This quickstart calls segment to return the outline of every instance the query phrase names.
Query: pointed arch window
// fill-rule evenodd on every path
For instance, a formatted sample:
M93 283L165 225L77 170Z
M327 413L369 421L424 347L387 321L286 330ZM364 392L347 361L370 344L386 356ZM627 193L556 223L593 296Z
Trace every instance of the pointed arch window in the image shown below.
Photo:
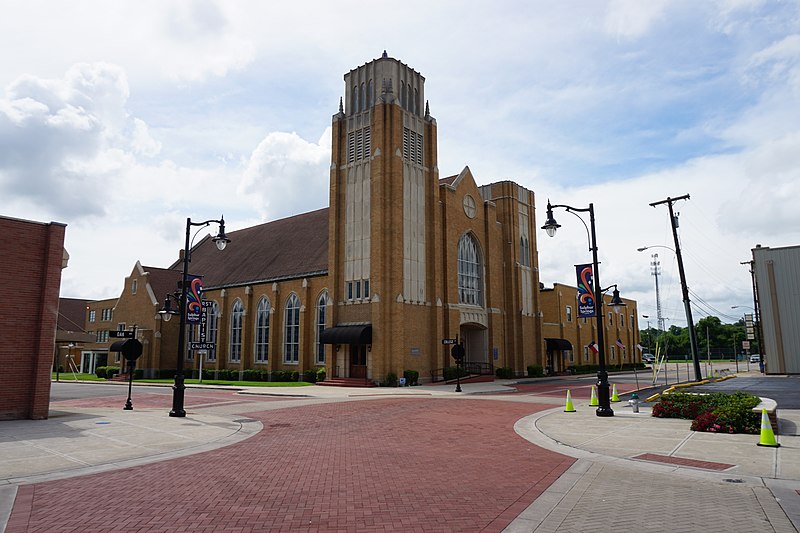
M242 342L242 323L244 312L244 308L241 300L237 299L234 303L231 311L230 332L229 358L230 362L240 362L241 358Z
M316 311L316 347L315 351L316 355L316 365L325 365L325 345L319 341L322 332L325 328L327 317L327 309L328 295L327 291L323 291L317 302Z
M458 281L459 303L474 305L483 305L482 292L483 281L482 280L482 264L478 245L474 237L469 233L462 236L458 245Z
M255 363L268 363L269 328L270 324L270 305L269 301L266 297L262 297L257 308L255 323Z
M357 84L353 89L351 99L351 115L357 113L359 109L359 88Z
M286 303L284 325L285 323L284 342L284 362L289 363L299 363L299 353L300 303L296 294L291 294Z
M368 82L367 87L367 107L370 108L374 105L374 84L372 79L371 78Z

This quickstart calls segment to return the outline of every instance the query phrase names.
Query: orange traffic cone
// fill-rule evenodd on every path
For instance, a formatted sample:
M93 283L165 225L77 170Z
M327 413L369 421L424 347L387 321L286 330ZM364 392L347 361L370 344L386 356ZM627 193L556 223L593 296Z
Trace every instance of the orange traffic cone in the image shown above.
M766 409L762 408L762 414L760 438L758 446L773 447L778 447L781 445L776 440Z
M564 412L576 412L571 397L570 390L567 390L566 401Z
M590 406L599 406L599 402L597 397L596 388L593 384L591 388Z

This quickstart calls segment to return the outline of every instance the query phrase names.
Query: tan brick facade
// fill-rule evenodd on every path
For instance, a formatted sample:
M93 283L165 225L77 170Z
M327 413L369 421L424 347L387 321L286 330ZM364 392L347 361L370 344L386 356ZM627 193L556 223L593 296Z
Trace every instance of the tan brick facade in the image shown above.
M577 288L557 283L551 288L541 290L541 309L544 316L542 327L542 348L547 355L547 365L555 372L562 372L571 366L598 365L598 355L588 348L590 343L597 341L597 320L593 318L577 318ZM641 362L641 354L637 347L639 343L638 313L636 301L622 298L626 305L616 310L609 306L611 298L607 293L604 297L604 331L606 362L609 369L624 363ZM572 345L572 351L548 350L546 339L564 339ZM624 351L616 344L618 340L625 346Z

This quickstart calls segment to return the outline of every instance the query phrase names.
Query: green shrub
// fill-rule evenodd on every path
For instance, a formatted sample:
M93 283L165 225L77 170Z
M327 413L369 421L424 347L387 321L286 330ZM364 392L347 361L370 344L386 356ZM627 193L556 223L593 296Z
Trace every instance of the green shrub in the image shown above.
M450 367L445 367L443 370L443 379L446 381L454 380L458 377L463 377L467 374L463 368L452 366Z
M389 372L386 377L386 379L381 385L381 386L390 387L396 387L398 384L398 378L396 374L392 372Z
M242 373L243 381L261 381L261 373L259 370L251 369L245 369Z
M120 367L114 366L109 366L104 368L106 368L106 379L111 379L115 374L119 374L120 372Z
M403 375L405 379L408 386L413 386L418 384L419 372L414 370L404 370Z
M652 415L658 417L693 419L691 429L697 431L756 434L760 432L760 415L751 410L761 401L758 397L740 391L733 394L729 394L718 392L705 395L700 395L681 392L675 392L661 396L659 402L653 406Z
M502 379L509 379L514 377L514 370L510 367L498 367L495 371L496 377Z
M532 364L527 367L528 377L541 377L545 374L542 365L536 364Z
M97 366L95 370L95 373L97 377L101 379L105 379L107 374L106 372L108 367L104 366Z
M316 370L316 382L320 382L325 381L326 377L326 371L325 367L321 367Z
M293 371L290 373L290 377L289 381L294 382L298 382L300 377L300 373L297 371Z
M160 379L174 379L175 376L177 372L177 370L173 369L159 369L157 378Z
M138 368L134 370L134 379L142 379L144 376L144 370L142 369Z
M316 369L310 369L303 372L303 381L311 383L315 383L317 378L317 373Z

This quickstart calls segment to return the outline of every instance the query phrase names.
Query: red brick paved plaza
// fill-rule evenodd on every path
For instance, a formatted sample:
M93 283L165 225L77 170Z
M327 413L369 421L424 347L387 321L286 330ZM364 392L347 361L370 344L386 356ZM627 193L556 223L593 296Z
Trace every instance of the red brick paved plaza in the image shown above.
M485 400L420 398L347 401L254 412L259 409L259 399L242 404L242 415L260 420L265 428L249 440L210 452L107 473L21 486L8 526L8 532L163 531L408 531L431 532L468 531L501 531L571 465L575 460L537 447L515 434L513 426L518 419L552 405ZM187 393L187 409L218 401L238 401L229 393ZM156 398L140 397L137 407L143 408ZM175 418L176 425L191 421Z

